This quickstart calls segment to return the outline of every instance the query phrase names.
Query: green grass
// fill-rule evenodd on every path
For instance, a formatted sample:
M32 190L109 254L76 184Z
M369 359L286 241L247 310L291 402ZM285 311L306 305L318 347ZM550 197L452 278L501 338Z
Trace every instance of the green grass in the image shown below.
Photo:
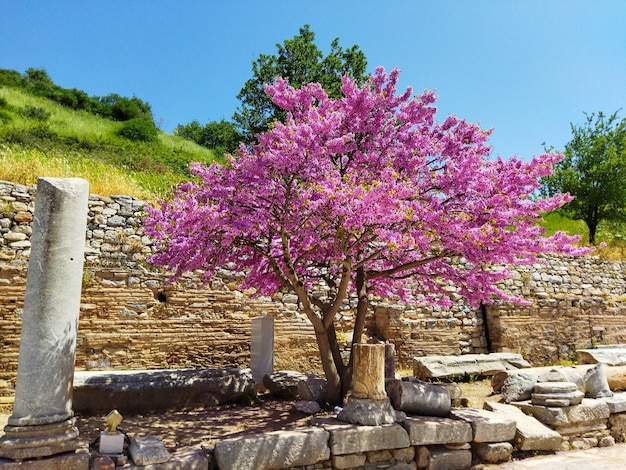
M214 152L182 138L159 132L157 142L135 142L116 136L123 123L102 118L84 111L70 109L44 98L31 95L21 90L8 87L0 87L0 178L23 184L32 184L40 176L53 176L64 177L79 176L88 179L92 186L92 191L103 195L124 194L145 197L161 195L178 182L192 178L188 170L190 161L211 162L218 158ZM45 119L28 118L23 111L28 108L36 110L40 108Z

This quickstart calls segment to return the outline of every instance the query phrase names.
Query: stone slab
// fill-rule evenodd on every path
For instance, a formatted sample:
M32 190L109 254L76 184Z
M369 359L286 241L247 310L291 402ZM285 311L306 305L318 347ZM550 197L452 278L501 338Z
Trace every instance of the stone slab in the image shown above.
M160 439L155 436L139 436L141 437L132 438L128 449L130 457L136 465L144 466L163 463L169 461L170 455Z
M397 449L409 447L410 444L407 432L402 426L396 423L377 426L367 426L347 424L334 418L321 418L312 420L312 424L320 426L330 433L330 450L333 455L341 455L382 450Z
M431 378L442 378L458 376L475 375L490 376L508 370L530 367L529 363L523 359L521 355L513 353L493 353L489 354L470 354L458 356L435 356L415 357L413 360L413 375L419 379L423 380Z
M436 417L418 416L407 417L403 424L408 433L410 444L422 446L425 445L448 444L468 443L472 441L473 435L471 426L468 422L456 419Z
M562 441L561 435L557 432L549 428L533 417L526 414L515 406L501 403L486 402L484 407L495 413L508 419L513 419L516 424L516 430L515 437L513 441L517 449L522 451L535 450L555 451L559 449Z
M496 442L504 442L513 440L516 433L516 422L511 419L503 417L488 410L472 408L454 409L451 413L452 417L468 422L471 425L473 434L473 442L481 443Z
M585 349L580 349L576 351L577 357L577 362L580 364L593 364L600 363L611 366L619 366L626 365L626 347L611 347L613 348Z
M72 452L34 460L16 461L0 458L0 470L89 470L89 453L86 451L80 451L76 453Z
M615 393L612 397L605 397L597 399L604 402L608 405L610 413L613 414L622 413L626 412L626 392L619 393Z
M312 428L298 429L286 431L276 431L253 436L232 438L216 441L214 453L218 468L222 470L243 470L278 469L299 466L312 465L330 458L329 437L329 432L323 428L313 427Z
M606 421L610 417L610 412L608 404L600 400L592 399L583 399L581 404L565 407L550 407L535 405L529 402L518 402L513 405L518 406L521 410L533 416L543 423L551 427L564 426L575 424L595 423L602 420Z
M255 383L250 369L228 368L195 369L118 371L76 371L74 376L73 393L73 410L89 414L107 413L115 408L122 413L129 412L141 412L191 408L201 406L211 406L224 403L238 401L255 393Z
M172 453L169 461L156 464L152 464L148 466L137 466L131 460L122 468L125 470L181 470L207 470L209 467L209 459L202 449L194 449L190 448Z

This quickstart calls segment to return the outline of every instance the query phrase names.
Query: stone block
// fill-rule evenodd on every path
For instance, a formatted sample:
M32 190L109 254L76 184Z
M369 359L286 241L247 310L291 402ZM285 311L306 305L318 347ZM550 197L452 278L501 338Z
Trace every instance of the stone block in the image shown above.
M276 431L254 436L225 439L216 442L214 453L219 470L254 470L268 468L285 468L296 466L312 465L330 458L329 437L329 432L322 428L314 427L287 431ZM356 453L357 451L345 453Z
M198 368L200 369L104 371L75 371L73 386L73 410L93 414L108 412L113 408L122 412L141 412L213 405L241 400L245 396L249 396L255 394L255 385L250 369L228 368Z
M454 450L443 447L433 447L435 448L420 447L418 450L417 464L419 468L425 468L428 470L461 470L470 468L472 461L472 452L469 450Z
M625 413L626 411L626 393L622 392L623 393L616 393L611 397L604 397L599 399L607 404L609 408L610 414Z
M521 402L514 404L525 412L531 414L540 421L545 424L552 427L565 426L575 424L594 424L601 421L606 421L610 415L609 406L603 401L591 399L583 399L581 404L565 407L549 407L532 404L528 402Z
M498 372L525 367L530 367L529 363L523 359L521 355L513 353L492 353L490 354L467 354L459 356L436 356L416 357L413 361L413 375L419 379L452 377L456 376L475 375L493 375Z
M456 418L468 422L472 428L474 442L497 442L510 441L514 439L516 432L516 421L506 418L487 410L472 408L466 409L456 409L452 411L451 415Z
M553 451L559 449L562 439L561 435L557 432L549 428L533 417L526 414L516 407L512 405L490 402L485 402L485 408L507 419L513 419L516 424L516 432L514 440L515 446L518 450L524 451L533 450L540 450Z
M0 458L0 469L3 470L90 470L89 454L86 450L75 453L66 453L34 460L27 460L17 461Z
M157 464L166 462L170 459L170 455L160 439L155 436L143 436L130 439L130 444L128 450L131 458L135 464L141 466Z
M357 454L339 455L333 455L332 460L332 464L334 469L350 469L359 468L364 466L366 461L366 455L362 453Z
M382 450L386 450L399 449L409 447L409 436L403 427L397 423L378 426L365 426L350 424L343 422L333 418L321 418L312 420L312 424L322 427L330 433L330 450L333 455L341 455Z
M459 443L466 443L472 441L472 430L471 425L467 422L462 420L447 418L419 416L407 417L403 424L408 433L410 444L419 446L440 444Z
M300 381L306 380L307 374L295 371L283 370L264 375L263 380L264 385L272 395L280 397L293 398L298 397L298 385Z
M500 392L504 401L508 403L515 401L529 400L534 387L538 380L537 374L534 374L521 372L507 376L500 388Z
M619 366L626 365L626 348L617 348L578 349L576 352L578 364L593 364L600 363L612 366Z
M481 442L483 443L478 443L473 446L473 450L475 454L482 462L494 464L508 461L511 458L513 447L509 442Z

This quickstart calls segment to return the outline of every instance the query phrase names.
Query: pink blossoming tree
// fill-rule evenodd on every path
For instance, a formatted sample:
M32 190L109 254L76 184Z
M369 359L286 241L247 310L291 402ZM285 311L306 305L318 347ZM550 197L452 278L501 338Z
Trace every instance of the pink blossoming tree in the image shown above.
M147 209L146 231L156 242L157 253L151 261L174 271L174 279L185 271L203 270L209 280L221 266L229 265L246 273L241 288L255 287L258 294L271 294L283 288L295 293L314 330L332 402L338 402L350 386L352 363L342 360L333 322L348 296L357 300L352 344L361 342L371 295L450 306L450 285L473 305L498 299L521 302L499 290L496 284L510 274L506 266L534 262L541 252L580 254L586 251L571 245L576 239L561 233L546 238L538 224L542 212L555 209L570 199L563 194L544 199L532 198L540 177L550 174L560 155L543 155L530 161L489 159L488 131L451 115L440 124L435 121L434 93L428 92L414 98L411 89L397 94L398 70L388 74L380 67L362 88L347 78L343 79L342 99L330 100L319 84L310 84L296 90L280 77L265 91L289 113L285 123L276 122L252 148L243 148L225 165L192 165L197 181L180 185L173 196Z

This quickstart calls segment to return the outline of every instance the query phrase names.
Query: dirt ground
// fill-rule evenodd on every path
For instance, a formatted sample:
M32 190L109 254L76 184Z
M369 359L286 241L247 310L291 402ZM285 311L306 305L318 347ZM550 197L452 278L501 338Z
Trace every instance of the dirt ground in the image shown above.
M125 416L120 428L130 436L137 435L155 435L161 438L168 450L172 451L176 448L205 446L210 447L213 440L277 430L285 430L301 427L307 427L312 416L294 410L294 400L278 399L267 394L260 394L257 402L249 405L237 404L230 404L204 409L153 414ZM486 400L499 400L501 395L492 395L491 380L487 380L456 384L462 388L462 396L467 399L467 406L481 408ZM94 442L103 426L103 416L89 417L77 416L77 425L83 438L88 438L90 442ZM318 415L333 415L331 410L323 410Z
M211 447L213 440L277 430L284 430L308 426L311 417L293 409L294 400L277 399L267 394L260 394L257 402L249 405L237 404L228 404L216 407L184 411L176 411L153 414L125 414L119 428L130 437L152 435L159 437L169 451L173 452L185 447ZM484 401L489 400L499 401L500 396L493 394L489 379L467 383L459 383L468 406L482 408ZM76 419L80 434L80 438L94 445L104 427L104 416L87 416L77 415ZM11 412L10 406L5 406L0 412L0 426L4 426ZM319 414L332 414L329 409Z

